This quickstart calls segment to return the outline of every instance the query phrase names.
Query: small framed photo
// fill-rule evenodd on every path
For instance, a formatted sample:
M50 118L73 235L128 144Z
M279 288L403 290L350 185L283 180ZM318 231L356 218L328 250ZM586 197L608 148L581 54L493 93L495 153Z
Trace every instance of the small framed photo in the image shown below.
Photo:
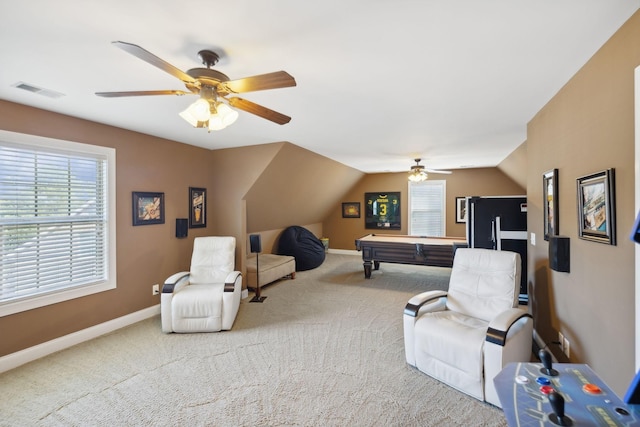
M361 214L360 213L360 202L343 202L342 205L342 217L345 218L360 218Z
M553 169L543 174L543 219L544 239L548 241L550 236L559 234L558 197L558 169Z
M133 224L134 226L154 224L161 224L165 223L164 193L160 192L132 192L132 202Z
M466 197L456 197L456 223L466 223L467 221L467 201Z
M577 180L578 216L579 238L583 239L611 245L616 245L615 193L615 182L614 169L608 169L600 172L578 178Z
M207 213L206 204L206 189L204 188L189 187L189 228L201 228L206 227L206 218Z

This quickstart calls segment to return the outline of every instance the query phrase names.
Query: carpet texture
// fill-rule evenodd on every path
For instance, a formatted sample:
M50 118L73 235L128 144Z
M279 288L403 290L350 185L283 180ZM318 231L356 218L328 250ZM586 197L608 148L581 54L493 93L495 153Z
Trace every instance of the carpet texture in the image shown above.
M355 255L328 254L324 263L316 269L297 273L295 280L282 280L263 288L264 303L250 303L248 298L243 300L233 329L225 332L206 334L161 334L159 317L152 318L25 365L0 375L0 426L506 426L502 410L476 400L432 379L405 363L401 314L409 297L426 290L447 289L450 269L383 264L368 281L364 277L361 258Z

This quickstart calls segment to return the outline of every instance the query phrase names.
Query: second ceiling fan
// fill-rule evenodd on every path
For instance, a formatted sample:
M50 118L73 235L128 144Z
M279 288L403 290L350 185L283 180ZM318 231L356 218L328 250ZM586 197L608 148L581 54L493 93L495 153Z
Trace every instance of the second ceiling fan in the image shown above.
M209 50L202 50L198 54L205 68L194 68L184 72L139 46L134 44L120 41L113 41L115 46L156 67L181 80L189 91L173 90L103 92L95 92L98 96L107 97L149 96L158 95L200 95L199 99L179 115L195 127L213 130L219 130L234 122L239 114L228 106L242 110L281 125L288 123L292 118L242 98L228 95L264 90L297 86L295 79L285 71L280 71L233 80L224 74L211 68L219 61L219 55Z

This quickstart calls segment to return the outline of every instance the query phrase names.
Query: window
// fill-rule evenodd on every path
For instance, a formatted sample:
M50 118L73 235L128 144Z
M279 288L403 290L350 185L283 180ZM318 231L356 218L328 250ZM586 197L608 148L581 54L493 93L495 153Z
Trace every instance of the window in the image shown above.
M0 316L6 315L115 288L115 149L0 131Z
M436 237L441 237L445 235L445 191L446 181L442 180L432 180L421 182L409 182L409 210L410 234L414 235Z

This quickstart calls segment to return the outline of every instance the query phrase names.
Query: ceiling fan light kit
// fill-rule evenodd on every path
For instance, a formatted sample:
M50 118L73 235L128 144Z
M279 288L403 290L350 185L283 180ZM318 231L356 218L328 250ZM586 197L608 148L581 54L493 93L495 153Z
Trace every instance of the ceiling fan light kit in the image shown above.
M411 166L408 179L412 182L422 182L428 180L428 175L424 168L424 166L419 164L421 158L414 159L416 165Z
M413 160L417 163L411 166L408 177L409 181L414 182L425 182L428 178L428 172L442 174L451 174L451 171L442 170L426 169L424 165L420 165L419 162L421 161L420 157Z
M137 45L115 40L114 45L140 59L180 79L189 91L165 90L121 92L96 92L97 96L106 97L145 96L154 95L200 95L200 99L178 114L195 128L207 128L211 131L223 129L236 121L239 115L237 111L229 107L229 105L281 125L290 122L290 117L249 101L236 97L226 98L231 94L296 86L295 79L285 71L281 71L234 80L230 80L226 75L210 68L219 61L219 55L214 52L207 50L199 51L198 55L202 62L208 68L197 68L188 70L184 72ZM220 102L222 98L226 103Z

